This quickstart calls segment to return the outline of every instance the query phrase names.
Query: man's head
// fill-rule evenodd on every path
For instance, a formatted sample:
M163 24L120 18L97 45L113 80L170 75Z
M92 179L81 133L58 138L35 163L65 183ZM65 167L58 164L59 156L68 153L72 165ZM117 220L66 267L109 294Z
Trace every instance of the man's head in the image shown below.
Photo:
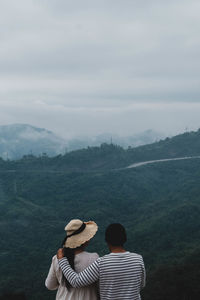
M105 232L105 239L108 244L114 246L120 246L122 247L126 241L127 240L125 228L120 224L118 223L113 223L115 224L110 224L107 228Z

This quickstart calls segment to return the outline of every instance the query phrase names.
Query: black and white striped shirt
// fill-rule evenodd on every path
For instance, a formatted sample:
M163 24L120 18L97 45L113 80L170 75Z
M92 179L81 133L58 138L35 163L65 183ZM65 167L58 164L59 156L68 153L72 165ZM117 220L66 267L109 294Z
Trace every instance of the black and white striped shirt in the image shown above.
M73 287L79 287L87 285L99 280L100 294L101 300L140 300L140 291L145 285L145 269L143 259L140 255L134 253L126 252L121 253L111 253L102 257L98 258L95 262L82 272L78 274L74 272L71 268L66 258L59 259L59 264L65 277L66 277Z

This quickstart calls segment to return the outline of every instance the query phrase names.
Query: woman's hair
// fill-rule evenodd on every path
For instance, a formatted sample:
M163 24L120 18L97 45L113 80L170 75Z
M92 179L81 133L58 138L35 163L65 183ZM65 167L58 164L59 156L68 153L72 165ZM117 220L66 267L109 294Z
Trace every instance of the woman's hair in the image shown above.
M69 248L64 248L64 257L66 257L67 258L70 265L73 270L74 268L74 263L75 249ZM64 275L63 276L63 280L68 290L70 290L71 286L71 285Z
M64 243L65 244L67 237L68 236L66 236L62 243L64 257L66 257L67 258L70 265L73 270L74 268L74 263L75 249L73 248L63 247ZM64 275L63 274L63 279L62 279L66 286L69 291L71 287L72 287L68 280L66 279Z
M70 265L73 270L74 268L74 264L75 250L82 248L84 247L82 246L86 244L85 243L76 248L72 248L64 247L63 246L65 243L67 238L66 236L62 243L64 257L66 257L67 258ZM64 277L64 274L63 276L63 280L68 290L72 287L68 280Z

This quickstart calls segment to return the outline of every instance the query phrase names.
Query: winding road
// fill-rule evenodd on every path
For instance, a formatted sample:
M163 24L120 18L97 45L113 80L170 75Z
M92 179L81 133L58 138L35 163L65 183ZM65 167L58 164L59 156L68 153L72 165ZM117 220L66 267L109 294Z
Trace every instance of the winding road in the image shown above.
M171 158L164 159L152 160L148 161L138 162L132 164L128 166L110 170L111 171L116 171L125 170L133 168L137 168L141 166L144 166L150 164L158 163L163 162L174 161L185 160L196 159L200 159L200 156L189 156L185 157ZM49 170L21 170L11 169L9 170L0 170L0 173L15 173L19 172L28 173L44 173L61 174L65 174L66 172L67 171ZM94 170L92 170L94 171L88 171L92 173L96 172Z
M142 166L150 164L163 162L172 161L184 160L195 159L200 159L200 156L188 156L188 157L172 158L165 159L153 160L149 161L139 162L132 164L125 168L124 169L136 168Z

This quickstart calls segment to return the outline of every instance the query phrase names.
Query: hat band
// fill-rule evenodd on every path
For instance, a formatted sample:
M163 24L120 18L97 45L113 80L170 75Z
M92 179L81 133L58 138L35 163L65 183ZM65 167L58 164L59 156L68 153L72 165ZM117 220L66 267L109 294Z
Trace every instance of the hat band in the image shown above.
M76 235L80 233L85 229L86 225L84 222L83 223L80 228L73 232L73 233L69 235L68 234L66 238L68 238L72 236Z

